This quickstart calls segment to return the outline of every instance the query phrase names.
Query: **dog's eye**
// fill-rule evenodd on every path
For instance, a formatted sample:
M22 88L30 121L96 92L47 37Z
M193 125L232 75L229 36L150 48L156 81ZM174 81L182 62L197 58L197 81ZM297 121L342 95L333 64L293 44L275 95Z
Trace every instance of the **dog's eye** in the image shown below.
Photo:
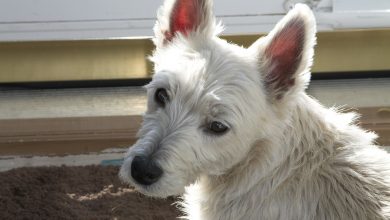
M156 103L157 103L161 106L164 107L167 102L169 101L169 97L167 92L166 89L162 88L158 88L160 89L157 89L155 93L155 98L154 96Z
M208 126L208 130L213 133L217 134L221 134L225 133L228 129L228 127L222 123L218 121L215 121L211 122Z

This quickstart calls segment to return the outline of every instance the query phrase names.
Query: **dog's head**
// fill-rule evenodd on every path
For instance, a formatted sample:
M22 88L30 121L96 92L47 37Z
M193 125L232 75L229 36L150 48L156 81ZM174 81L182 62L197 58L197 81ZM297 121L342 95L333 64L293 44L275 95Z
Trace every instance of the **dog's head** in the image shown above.
M236 164L244 160L254 142L272 136L278 127L277 121L282 119L283 111L288 111L288 107L298 95L304 92L310 77L309 69L312 62L313 50L315 42L315 21L310 9L304 5L296 5L276 26L266 37L261 38L248 48L243 48L220 39L217 35L221 27L217 25L211 10L211 0L177 0L166 1L159 11L158 20L154 28L156 51L151 59L155 65L155 73L152 81L147 87L148 105L142 127L139 132L139 140L130 149L120 172L122 179L132 184L140 191L148 195L162 197L182 193L185 186L192 184L200 175L219 175L224 173Z

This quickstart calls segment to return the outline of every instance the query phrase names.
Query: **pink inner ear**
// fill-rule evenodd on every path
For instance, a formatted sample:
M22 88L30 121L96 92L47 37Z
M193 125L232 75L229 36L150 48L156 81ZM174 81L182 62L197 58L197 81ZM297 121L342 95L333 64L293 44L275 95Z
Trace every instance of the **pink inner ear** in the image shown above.
M179 32L184 34L187 35L189 31L197 29L196 28L200 22L200 10L198 0L177 0L172 11L170 19L170 33L165 35L170 39L167 39L168 41L173 37L176 32Z
M268 87L273 87L270 89L281 91L286 91L295 84L293 75L297 70L301 61L305 35L304 24L302 20L297 18L287 23L273 38L271 42L268 46L265 51L265 55L268 61L268 69L265 80Z

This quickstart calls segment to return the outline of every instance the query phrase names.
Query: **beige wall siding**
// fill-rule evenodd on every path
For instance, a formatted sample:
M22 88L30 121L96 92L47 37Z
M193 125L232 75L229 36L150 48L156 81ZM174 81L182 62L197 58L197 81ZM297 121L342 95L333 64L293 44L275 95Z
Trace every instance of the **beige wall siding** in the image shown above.
M153 45L150 39L134 39L132 40L102 40L80 41L34 42L22 42L0 43L0 82L27 82L46 81L79 80L122 79L126 79L150 77L152 70L151 65L146 58L153 51ZM376 70L390 70L390 29L388 30L368 30L319 33L314 65L313 72L365 71ZM249 36L224 36L228 40L247 47L260 36L254 35Z

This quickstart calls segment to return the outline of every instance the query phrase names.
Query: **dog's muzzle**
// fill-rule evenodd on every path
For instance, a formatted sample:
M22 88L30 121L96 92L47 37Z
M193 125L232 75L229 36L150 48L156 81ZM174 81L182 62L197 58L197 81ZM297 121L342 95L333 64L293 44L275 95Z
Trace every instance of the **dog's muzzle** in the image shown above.
M150 185L158 181L162 175L163 173L162 169L154 162L149 158L145 156L135 156L131 164L131 175L134 180L138 183L144 185Z

